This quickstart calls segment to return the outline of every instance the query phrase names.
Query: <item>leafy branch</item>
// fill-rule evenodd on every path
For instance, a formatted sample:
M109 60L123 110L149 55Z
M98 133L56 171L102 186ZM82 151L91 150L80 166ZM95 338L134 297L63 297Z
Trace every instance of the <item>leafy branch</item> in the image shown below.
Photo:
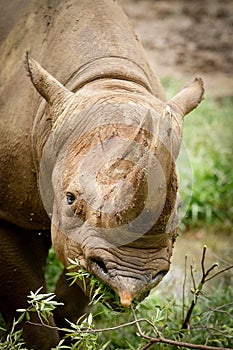
M205 265L206 249L204 245L201 261L201 266L202 276L198 285L196 284L193 267L191 264L191 276L194 288L192 301L182 325L182 332L178 330L178 340L170 339L170 335L175 335L170 332L168 338L164 334L164 330L166 326L159 329L159 322L166 325L165 319L158 313L153 321L143 317L136 317L137 310L135 305L130 306L133 319L129 322L116 325L112 327L96 329L92 314L82 316L76 323L68 322L67 328L61 328L49 326L49 320L53 313L54 309L62 304L55 301L55 293L41 294L41 288L35 292L31 292L28 298L29 308L16 310L22 313L18 320L14 322L14 326L7 338L7 343L0 340L1 349L9 349L9 344L15 344L18 342L19 346L15 345L14 349L26 349L21 341L21 331L15 331L15 325L18 325L24 318L26 322L31 323L31 312L36 312L39 318L40 323L35 325L43 326L63 331L66 335L57 346L55 350L66 349L80 349L105 350L111 341L109 340L100 348L98 341L98 335L104 332L109 332L114 331L128 327L136 326L138 336L147 342L145 345L141 345L140 350L145 350L150 348L156 343L166 344L172 346L192 349L211 350L229 350L229 348L218 347L201 344L195 344L182 341L180 337L184 335L185 330L191 329L190 324L193 311L199 297L203 292L203 286L208 281L214 278L218 275L232 268L232 265L225 268L215 273L210 273L216 268L217 264L213 264L210 268L206 269ZM115 292L95 277L90 275L87 271L81 268L77 260L72 260L69 274L68 275L72 282L81 281L90 294L91 298L90 304L95 305L99 300L112 309L109 300L114 299L113 305L119 307L119 301ZM183 307L184 305L184 292L187 275L185 270L183 290ZM68 337L73 345L70 347L64 343ZM220 306L212 309L217 312L220 310L224 312ZM185 258L185 267L187 264L187 258ZM148 327L143 332L144 325ZM224 336L227 329L221 334ZM230 307L231 303L226 304Z
M144 334L140 326L140 322L143 320L138 320L135 313L135 311L132 307L132 312L136 323L139 335L144 339L149 340L149 342L139 350L144 350L148 349L155 343L162 343L170 345L179 347L183 347L191 349L215 350L230 350L230 348L226 348L210 346L207 345L195 344L179 341L172 340L167 338L163 337L162 333L158 331L154 324L150 323L150 324L157 334L156 338ZM144 318L144 321L148 322L148 320Z
M16 323L20 323L25 317L28 322L30 319L30 313L32 312L36 312L42 325L49 327L49 318L53 316L53 311L59 306L64 305L63 303L54 301L53 299L57 296L53 293L40 293L43 287L41 287L35 292L31 291L29 296L28 297L28 301L29 307L25 309L17 309L17 312L20 312L21 314Z
M125 312L127 310L120 304L120 299L117 293L110 287L97 278L96 276L92 275L82 267L80 265L78 259L73 260L69 259L71 264L67 269L72 271L66 274L71 281L70 285L72 285L78 281L80 281L83 287L85 293L88 289L88 293L90 300L89 305L91 306L95 305L100 302L111 310L113 310ZM138 304L138 301L136 299L132 301L135 308Z
M196 288L196 284L193 271L193 265L191 265L191 275L193 283L194 290L193 291L193 299L189 308L187 312L186 316L182 325L182 330L189 329L190 329L190 326L191 316L193 312L194 308L197 303L198 298L199 296L202 292L204 284L214 278L218 275L223 273L224 272L233 268L233 264L227 267L212 275L210 275L211 271L213 271L218 265L218 263L214 263L210 268L206 270L205 265L205 260L207 247L206 244L203 248L201 263L201 266L202 274L201 280ZM186 276L185 275L184 283L184 285L186 280Z

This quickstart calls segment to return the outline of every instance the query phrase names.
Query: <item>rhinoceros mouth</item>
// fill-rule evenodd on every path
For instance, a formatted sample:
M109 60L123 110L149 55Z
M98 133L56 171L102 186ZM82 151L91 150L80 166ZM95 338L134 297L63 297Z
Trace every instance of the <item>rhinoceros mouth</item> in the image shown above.
M159 283L167 273L168 271L169 270L164 270L159 272L152 278L152 279L149 286L149 289L151 289L158 285Z
M95 258L91 258L90 261L90 265L92 270L94 274L104 282L108 282L109 278L109 273L107 268L105 264L102 260Z
M90 261L91 266L92 270L96 275L98 277L102 279L103 280L108 280L109 278L109 273L107 268L105 264L102 260L96 258L92 258ZM152 288L156 286L163 278L166 274L167 274L168 270L162 270L164 271L160 271L153 276L150 282L150 283L149 287Z
M111 277L108 270L106 265L101 259L95 258L91 258L90 260L90 264L92 272L98 278L104 283L108 285L109 287L117 292L117 288L113 282L114 286L112 284ZM149 293L151 289L157 286L166 274L167 274L168 270L162 270L157 273L153 276L152 276L151 280L147 282L143 287L141 284L141 289L140 291L139 289L137 293L135 293L135 298L137 302L141 302ZM137 281L138 283L138 278Z

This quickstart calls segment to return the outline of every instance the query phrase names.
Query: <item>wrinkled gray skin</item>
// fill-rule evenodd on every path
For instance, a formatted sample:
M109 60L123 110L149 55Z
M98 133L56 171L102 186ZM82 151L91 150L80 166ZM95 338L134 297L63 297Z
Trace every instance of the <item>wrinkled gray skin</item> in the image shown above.
M15 309L25 307L27 294L45 284L44 270L47 253L50 243L50 229L54 248L58 257L66 267L70 264L68 258L77 258L82 266L114 289L119 296L123 306L129 306L134 298L141 298L158 283L169 269L173 243L176 236L177 210L177 185L175 165L182 137L183 117L201 102L203 91L202 79L196 79L166 103L165 96L159 80L149 67L140 44L123 12L115 0L87 0L71 1L53 0L49 2L31 2L7 36L1 46L0 69L1 73L0 138L1 142L0 205L1 226L0 231L0 282L0 308L9 327L16 314ZM78 286L68 287L63 273L56 288L57 298L66 304L51 320L51 325L64 326L64 317L74 321L86 310L87 298ZM59 341L59 333L52 329L24 324L24 338L28 346L37 349L49 349ZM23 62L26 49L32 52L37 61L28 55L26 60L27 76Z

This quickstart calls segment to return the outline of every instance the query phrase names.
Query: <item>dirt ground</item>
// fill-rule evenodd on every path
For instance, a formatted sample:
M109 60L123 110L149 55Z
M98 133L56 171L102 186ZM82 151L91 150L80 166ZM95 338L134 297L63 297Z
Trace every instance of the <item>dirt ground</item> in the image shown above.
M233 0L227 0L128 0L120 0L125 11L130 18L137 33L142 42L147 54L149 61L160 77L171 76L180 79L188 80L197 75L204 78L206 89L206 94L218 97L233 96L233 81L232 77L233 67Z

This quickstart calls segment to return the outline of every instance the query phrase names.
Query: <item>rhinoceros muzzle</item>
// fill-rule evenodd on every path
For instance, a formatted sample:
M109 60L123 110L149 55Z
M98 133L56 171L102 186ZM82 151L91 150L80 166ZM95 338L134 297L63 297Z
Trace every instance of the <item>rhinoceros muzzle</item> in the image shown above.
M108 267L108 263L103 261L103 259L99 258L89 258L89 264L88 264L90 272L93 274L103 282L109 286L119 295L120 299L121 305L125 307L129 307L134 299L141 301L148 295L150 290L156 286L161 281L168 271L168 269L165 269L154 274L146 270L144 271L137 271L137 262L134 269L133 264L128 269L122 268L119 265L118 268ZM109 267L113 264L109 263Z
M111 284L111 274L108 270L104 262L103 261L99 259L93 258L94 259L90 259L90 261L91 271L99 278L104 282L108 284ZM146 285L148 285L148 289L150 289L154 287L161 281L163 277L167 274L168 270L164 270L157 273L150 278L147 274L147 276L143 275L142 278L143 282L146 282ZM128 277L130 278L130 271ZM137 276L136 280L139 279Z

